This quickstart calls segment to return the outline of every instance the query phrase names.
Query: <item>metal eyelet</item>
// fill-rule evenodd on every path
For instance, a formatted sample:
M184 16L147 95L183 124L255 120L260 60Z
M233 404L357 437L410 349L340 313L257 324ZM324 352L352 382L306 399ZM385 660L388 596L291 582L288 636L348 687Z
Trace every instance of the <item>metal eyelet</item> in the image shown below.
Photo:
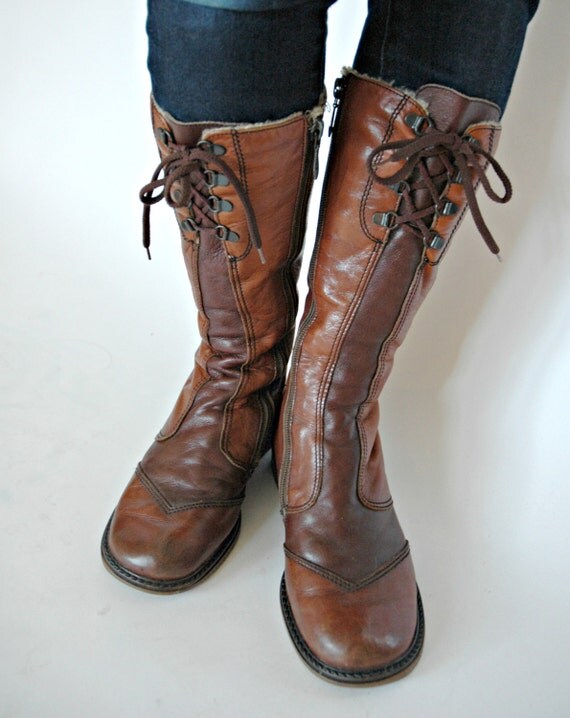
M190 217L180 222L180 226L183 231L190 232L194 232L199 233L199 228L192 217Z
M404 121L415 133L416 135L420 135L424 133L428 128L433 126L433 121L428 116L420 115L414 113L410 113L404 117Z
M233 204L228 200L220 198L214 195L210 195L207 200L210 208L213 212L218 213L223 211L228 212L233 210Z
M173 202L178 203L176 204L180 203L183 197L183 193L181 188L179 187L175 187L170 191L170 196Z
M456 184L462 184L463 180L463 176L461 171L458 169L455 173L451 179L451 183Z
M207 169L203 171L207 186L211 189L218 186L229 186L229 181L227 177L221 173L217 173L211 170Z
M430 236L429 241L426 241L426 246L432 249L438 250L444 247L446 241L439 234L435 233Z
M216 144L208 140L200 140L198 143L198 147L201 149L211 153L216 156L220 156L225 155L227 151L225 147L219 144Z
M215 231L216 237L222 241L227 241L235 243L241 239L237 233L230 230L226 227L222 225L217 225Z
M396 220L398 216L396 212L392 211L385 212L377 212L373 215L372 220L374 223L384 228L391 229L396 226Z
M158 140L167 146L174 141L173 135L169 131L159 126L156 130L156 135Z
M410 192L410 186L408 182L403 180L396 184L389 185L390 190L391 189L399 195L401 195L406 191Z
M437 212L441 216L451 216L456 214L458 210L458 206L453 202L446 199L441 200L444 202L442 209Z

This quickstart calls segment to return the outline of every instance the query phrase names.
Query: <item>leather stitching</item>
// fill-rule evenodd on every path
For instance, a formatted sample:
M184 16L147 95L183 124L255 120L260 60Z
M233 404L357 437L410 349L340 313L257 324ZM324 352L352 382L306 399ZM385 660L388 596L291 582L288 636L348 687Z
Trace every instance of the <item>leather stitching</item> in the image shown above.
M308 500L300 506L286 507L289 512L297 512L305 510L315 503L317 498L322 480L323 452L322 439L324 432L321 426L324 420L324 409L339 353L354 316L365 292L372 273L380 255L377 248L385 246L368 232L364 223L362 215L365 198L361 202L361 213L360 222L361 228L365 235L374 241L374 247L360 280L353 299L344 316L334 341L318 392L315 411L315 425L316 429L315 442L315 469L311 494ZM385 138L389 137L393 131L394 124L399 114L408 101L415 105L412 99L405 95L401 99L391 117L385 134ZM307 329L313 324L318 313L315 305L315 312ZM368 179L365 195L369 193L372 180ZM315 265L318 272L318 259Z
M189 276L195 299L199 312L205 319L205 327L203 331L207 338L208 346L211 347L209 336L210 323L204 307L203 298L199 277L199 253L200 249L198 243L194 243L191 249L192 253L191 269ZM156 436L156 440L160 442L165 441L175 435L190 411L195 401L199 391L210 379L207 369L207 363L210 357L207 357L205 371L206 377L193 388L184 407L181 411L173 429L166 433L164 431L166 425L170 423L170 417ZM194 374L192 381L196 378Z
M332 381L337 360L347 333L360 304L380 255L379 248L382 245L374 244L352 300L349 305L334 340L318 391L315 409L315 466L312 491L309 499L302 507L294 507L298 510L305 509L311 506L317 498L322 480L323 455L324 451L322 444L324 433L323 425L324 421L324 409Z
M239 276L239 270L236 262L229 262L229 268L231 284L241 320L246 343L246 358L240 369L240 377L234 393L226 403L224 410L224 416L220 442L221 450L229 461L237 467L247 470L248 466L233 456L229 446L230 440L229 436L232 429L234 405L247 381L248 367L255 354L255 340L251 318L247 309ZM260 430L258 426L258 436Z
M296 319L297 301L297 293L295 285L295 280L292 276L292 266L301 250L301 238L306 228L306 223L300 213L305 212L305 218L307 207L303 200L305 187L303 182L305 161L307 163L308 141L306 127L304 122L303 127L303 139L302 152L303 162L298 175L294 214L289 242L289 250L286 263L281 273L282 285L287 307L286 326L288 331ZM307 182L312 181L307 178Z
M306 664L321 676L338 683L343 683L347 685L373 685L383 681L387 681L399 675L403 676L407 671L411 670L421 654L425 632L423 611L419 589L417 593L417 622L413 640L407 652L397 660L379 667L363 671L344 671L324 663L311 651L298 630L288 598L284 576L281 582L280 599L282 610L286 625L295 647Z
M392 330L384 342L379 354L378 367L371 383L367 398L360 406L357 416L357 425L359 429L359 433L361 436L363 432L360 419L363 408L372 401L372 397L376 395L380 381L384 373L386 364L386 356L390 347L398 336L408 316L415 297L422 280L426 264L423 258L426 254L422 254L422 259L418 265L413 279L405 298L399 315ZM363 469L364 461L363 448L361 444L359 475L357 484L359 497L364 504L373 503L364 497L363 480ZM381 502L378 507L382 506Z
M284 550L286 556L303 567L317 574L338 586L347 592L354 592L362 589L370 585L385 576L398 566L410 553L409 543L406 541L402 549L393 557L377 569L360 580L356 581L344 578L339 574L303 558L290 550L285 545Z
M375 184L372 177L368 176L364 193L360 204L359 213L359 220L361 229L365 236L376 242L387 242L388 230L381 230L381 237L375 236L368 228L366 220L366 209L372 188ZM403 96L391 116L388 124L381 144L386 143L391 137L393 133L396 120L409 99L407 96ZM401 199L394 193L394 204L390 209L396 209ZM379 155L375 163L376 166L383 156Z
M380 355L380 359L379 370L374 380L371 393L375 394L386 367L386 358L390 347L399 336L409 314L416 295L423 279L425 267L422 254L422 261L418 264L414 278L406 296L401 312L390 334L384 342Z
M249 195L249 189L247 176L246 165L241 144L240 133L232 129L231 136L238 165L241 183L243 186L247 195ZM226 253L233 261L238 262L242 260L249 255L253 247L253 244L248 232L248 241L241 255L234 255L226 250Z
M245 463L233 456L230 447L230 435L233 425L234 405L247 383L251 362L255 359L257 354L254 324L248 308L240 278L238 261L230 261L228 267L230 280L242 324L246 345L246 361L241 365L239 382L233 394L224 407L224 417L220 443L221 450L229 461L237 467L247 470L255 456L250 457L250 461ZM232 136L240 173L240 180L248 192L246 163L243 154L238 133L233 131ZM258 405L259 419L255 444L256 450L259 444L263 420L259 397L256 397Z
M240 506L244 499L245 494L234 499L197 501L189 502L181 506L175 506L171 504L149 476L145 472L140 463L136 468L135 473L141 482L157 502L162 509L167 514L171 514L195 508L211 508Z
M155 438L159 442L163 442L173 437L178 431L194 404L199 391L206 384L211 381L210 377L206 375L200 381L193 385L187 400L184 406L179 412L179 416L172 430L167 433L163 431L164 427L160 430Z

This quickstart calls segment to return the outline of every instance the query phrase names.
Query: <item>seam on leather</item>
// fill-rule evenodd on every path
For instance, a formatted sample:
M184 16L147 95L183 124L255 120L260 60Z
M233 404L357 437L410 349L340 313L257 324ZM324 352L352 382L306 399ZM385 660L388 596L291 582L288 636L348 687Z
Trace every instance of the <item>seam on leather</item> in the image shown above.
M322 425L324 421L324 411L338 358L347 334L352 324L367 288L375 267L381 255L381 245L374 243L372 249L352 300L345 313L338 331L334 339L326 366L318 390L315 405L315 464L312 493L310 498L302 508L307 508L316 500L322 483L323 459L324 450L323 445L324 431Z
M306 214L308 210L308 201L305 208L301 206L306 188L303 182L308 149L308 129L305 122L303 126L301 156L302 160L298 176L294 210L289 236L289 251L281 273L281 280L287 308L286 325L286 335L296 319L297 307L297 292L295 279L292 275L292 267L301 251L302 244L301 237L306 231ZM305 220L299 215L305 210ZM306 181L314 181L312 177Z
M158 433L155 438L157 442L164 442L173 437L178 431L195 403L197 396L201 388L212 379L206 374L204 378L197 383L193 385L188 398L183 408L179 412L179 416L173 428L168 433L164 433L162 428Z
M232 428L234 404L247 382L248 367L255 356L255 336L252 319L248 311L239 276L238 258L226 252L228 276L233 295L240 318L246 346L246 354L245 361L241 364L239 380L233 394L226 403L224 407L222 430L220 436L220 449L229 462L235 466L246 471L249 469L249 465L234 457L230 449L230 433ZM239 133L235 131L230 132L239 169L240 180L248 193L246 164L240 142ZM248 249L251 244L251 240L248 236ZM247 249L241 258L249 252Z
M240 506L244 499L245 494L234 499L218 500L210 500L189 502L181 506L175 506L170 503L153 481L144 471L140 463L136 468L135 472L141 482L157 502L163 511L167 514L171 514L195 508L212 508Z
M381 237L376 237L368 228L365 215L370 194L375 183L372 177L368 176L366 186L359 207L359 218L360 228L367 238L375 242L387 242L389 231L384 229ZM401 98L390 119L382 140L382 145L392 136L396 120L409 99L411 98L405 96ZM398 206L399 202L397 195L394 196L395 203L393 209ZM379 156L375 164L377 165L381 159Z
M314 449L316 453L314 465L312 488L309 498L302 504L294 506L287 504L286 509L288 513L298 513L311 507L317 500L322 483L322 457L323 453L322 440L324 433L321 429L323 413L320 407L325 405L337 360L345 337L350 327L374 268L381 255L382 244L374 243L371 247L371 252L359 281L355 294L343 317L339 330L335 336L331 350L319 387L315 404L315 436ZM318 313L318 305L315 298L315 315L312 319L304 338L312 325Z
M289 450L282 455L284 460L286 455L289 462L289 468L286 475L278 478L285 483L283 495L284 499L282 510L287 512L296 510L288 505L288 497L290 485L292 462L292 426L297 394L297 385L298 369L302 355L302 344L318 316L318 309L314 287L319 264L318 259L320 255L327 207L324 206L323 199L328 197L331 176L330 153L324 178L321 201L319 206L318 229L308 271L308 292L311 302L306 311L306 316L311 318L304 325L305 317L301 320L298 331L294 337L292 351L294 355L297 342L301 343L297 357L297 361L291 364L285 387L282 406L286 407L290 401L290 410L282 414L283 423L282 432L283 447L289 445ZM335 137L333 137L330 152L334 152ZM314 499L312 494L306 505ZM306 506L302 505L298 510L303 510Z
M368 441L366 437L366 432L360 419L360 415L364 405L362 404L357 413L356 420L356 424L360 442L360 455L357 479L357 494L360 501L363 505L372 510L379 511L384 511L390 509L393 505L393 500L392 496L383 501L374 501L366 497L364 493L364 474L365 458L368 454Z
M197 243L193 243L191 261L191 270L189 274L190 283L199 314L203 316L205 321L204 333L207 339L207 345L211 348L209 337L210 322L205 310L199 276L199 259L200 245ZM196 399L198 392L210 379L207 368L207 363L211 357L211 353L205 363L204 373L206 378L200 382L193 388L189 397L184 407L180 412L173 429L165 434L164 429L171 419L170 415L165 423L155 438L159 442L163 442L175 435L191 409ZM203 340L201 336L201 344Z
M361 425L361 414L364 407L372 401L372 397L376 394L386 366L386 357L391 346L398 337L409 314L415 298L422 281L426 265L424 260L425 250L416 269L414 277L404 300L395 324L383 343L378 356L377 369L372 379L366 399L359 407L356 418L359 435L363 433ZM358 496L363 504L375 504L364 497L363 472L365 454L361 442L357 486Z
M240 179L247 195L249 196L249 190L246 165L241 144L240 135L236 130L232 130L231 135L231 139L233 144L234 150L238 164ZM248 230L247 236L248 240L242 253L234 255L226 250L226 255L231 258L232 261L239 262L246 258L249 255L253 248L253 244Z
M398 566L410 553L410 547L408 542L406 541L402 549L389 560L377 569L360 580L356 581L344 578L339 574L303 558L286 547L284 547L285 555L303 567L317 574L338 586L347 592L355 592L370 585L385 576Z
M379 368L371 388L371 394L376 393L378 385L385 371L386 365L386 358L390 347L399 336L406 321L418 291L422 282L425 266L422 253L422 257L419 263L411 285L408 291L398 318L390 334L385 341L382 347L379 358Z
M236 262L229 262L229 278L236 303L236 307L240 317L246 345L246 355L245 360L240 367L240 377L234 392L225 404L224 409L222 429L220 437L220 448L225 457L235 466L244 470L248 470L248 465L233 456L229 446L233 419L233 407L247 381L248 367L255 355L254 337L253 326L245 301L239 277L239 270ZM260 430L258 426L258 435Z

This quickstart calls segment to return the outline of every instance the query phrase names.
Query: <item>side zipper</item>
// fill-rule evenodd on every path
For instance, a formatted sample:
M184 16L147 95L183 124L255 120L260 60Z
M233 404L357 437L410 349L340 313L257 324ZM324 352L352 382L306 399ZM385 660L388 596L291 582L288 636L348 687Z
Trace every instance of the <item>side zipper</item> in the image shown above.
M334 99L333 104L331 121L328 133L330 138L336 126L338 111L340 104L346 88L347 81L347 77L344 75L335 80L333 95Z
M291 275L291 264L295 262L301 251L306 227L306 221L307 207L313 183L319 172L318 152L324 129L322 114L315 115L312 110L307 116L307 132L308 138L306 155L304 159L301 181L301 190L291 235L292 248L287 266L284 271L284 282L287 286L286 298L288 315L293 322L296 318L297 308L295 298L297 294L296 284Z
M322 113L315 109L305 113L307 138L301 173L300 186L297 206L291 229L290 240L291 244L288 260L283 272L287 316L294 320L296 312L295 300L296 288L291 275L291 265L297 259L301 246L301 240L304 235L304 219L312 185L315 171L318 171L318 159L317 154L324 127ZM264 452L268 434L268 429L275 419L275 402L268 385L258 389L257 399L260 415L258 437L253 453L253 461L254 465L259 460ZM276 366L275 373L284 384L284 374L288 358L278 346L273 349Z
M301 236L304 232L303 222L305 221L306 211L312 185L319 172L318 154L321 140L324 132L324 122L321 114L317 115L307 114L309 139L307 155L303 172L303 196L299 204L299 209L293 234L295 245L292 261L298 256L300 250L302 237ZM296 295L297 290L288 269L286 278L290 291L290 296ZM280 483L281 506L284 506L284 486L286 482ZM288 452L284 451L284 471L288 473ZM290 392L288 392L287 401L287 409L292 401L289 401ZM295 357L294 353L291 366L295 365ZM291 315L297 307L290 307ZM289 435L288 431L285 436Z

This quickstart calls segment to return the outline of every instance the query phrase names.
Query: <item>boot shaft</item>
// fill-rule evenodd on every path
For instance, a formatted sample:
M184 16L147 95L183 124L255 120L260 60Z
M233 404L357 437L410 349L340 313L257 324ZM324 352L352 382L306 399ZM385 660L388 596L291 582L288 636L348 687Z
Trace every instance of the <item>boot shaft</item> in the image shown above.
M358 580L395 554L405 542L392 506L378 430L378 396L392 368L394 355L435 278L437 268L465 212L469 198L488 160L486 154L496 146L498 108L488 102L468 98L450 89L426 85L414 96L378 81L347 72L334 94L342 96L333 131L333 140L321 208L318 237L310 269L310 290L294 353L276 445L280 476L280 490L289 550L327 568L342 567L342 576ZM361 555L356 565L347 557ZM458 165L469 163L461 175Z
M153 121L159 149L165 168L177 177L168 187L167 201L174 207L181 233L183 252L199 314L199 325L202 341L197 353L195 370L184 387L175 408L158 437L161 442L173 436L185 420L198 393L214 392L208 401L208 416L216 415L221 429L220 445L229 463L247 471L268 447L268 439L283 386L285 367L289 357L297 308L296 282L299 269L307 205L313 178L314 161L322 128L322 107L278 121L252 125L178 124L153 105ZM194 161L190 160L194 148L201 150ZM260 248L252 232L259 234ZM203 425L205 417L195 417Z
M281 463L282 501L286 510L299 511L310 507L327 487L323 486L324 477L342 476L344 493L355 492L361 505L381 509L389 499L377 429L378 417L377 398L391 370L395 351L401 343L416 312L433 283L438 266L464 214L467 203L465 183L476 184L479 176L470 169L467 178L460 177L451 154L444 161L435 153L421 160L409 176L390 185L377 181L398 174L406 164L406 159L391 160L396 151L379 147L415 142L421 133L434 131L473 138L487 150L494 149L500 131L496 123L498 108L490 102L470 99L449 89L426 85L414 96L378 81L347 73L334 93L343 97L333 130L333 140L322 202L319 232L310 270L310 290L294 353L291 374L278 442ZM393 224L399 213L423 213L416 222ZM309 481L305 471L294 470L293 461L315 468ZM302 389L297 385L297 377L302 377ZM437 193L435 200L429 182Z

